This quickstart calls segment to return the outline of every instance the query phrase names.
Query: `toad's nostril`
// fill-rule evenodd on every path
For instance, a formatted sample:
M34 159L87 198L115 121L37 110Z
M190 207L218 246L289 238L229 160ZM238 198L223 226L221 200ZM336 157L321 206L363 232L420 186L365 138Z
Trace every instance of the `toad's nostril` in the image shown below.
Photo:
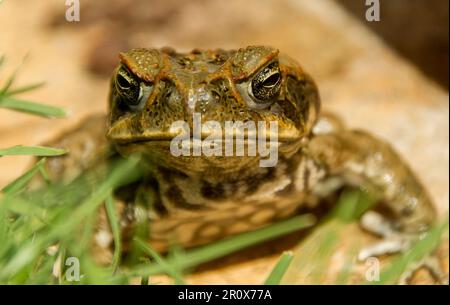
M214 101L219 101L220 99L220 94L215 90L211 90L211 93Z
M183 99L180 93L174 88L174 89L169 91L166 96L165 100L169 108L173 111L181 111L181 110L183 106Z

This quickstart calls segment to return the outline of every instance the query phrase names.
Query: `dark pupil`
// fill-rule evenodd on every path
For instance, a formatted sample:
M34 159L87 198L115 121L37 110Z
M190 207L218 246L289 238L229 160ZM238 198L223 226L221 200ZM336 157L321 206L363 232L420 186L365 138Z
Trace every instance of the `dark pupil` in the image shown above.
M126 89L130 88L130 82L122 75L118 75L117 80L118 84L120 87L121 88Z
M280 77L280 75L279 73L275 73L266 79L262 84L263 86L267 87L271 87L275 85L278 81Z

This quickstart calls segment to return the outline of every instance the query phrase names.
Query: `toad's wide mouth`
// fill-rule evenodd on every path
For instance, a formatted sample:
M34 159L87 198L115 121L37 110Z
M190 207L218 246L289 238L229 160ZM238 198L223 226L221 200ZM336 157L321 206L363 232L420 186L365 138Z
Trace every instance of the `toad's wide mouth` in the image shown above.
M302 137L297 129L287 128L280 129L276 128L238 129L225 129L229 132L217 132L220 128L214 130L210 129L204 129L194 130L189 128L162 130L155 130L126 128L120 123L111 127L107 135L108 139L115 144L118 152L125 156L137 153L142 154L153 163L163 164L183 170L189 168L191 172L201 169L214 168L222 170L235 171L248 165L258 161L260 167L271 167L276 166L279 154L286 155L294 153L299 149L303 142Z
M243 127L235 128L236 127L229 128L222 125L215 129L201 128L190 128L187 122L183 127L173 128L164 128L159 130L154 128L136 128L129 122L124 120L112 124L106 136L109 140L118 144L125 144L149 142L168 142L188 140L195 142L210 141L227 143L231 141L236 142L273 142L277 143L296 142L302 139L306 135L292 125L285 125L279 126L278 121L274 129L271 124L267 124L252 128Z
M163 132L144 132L139 134L122 132L119 134L112 133L110 129L107 135L107 138L115 143L120 145L144 143L152 143L152 142L161 144L166 143L189 141L196 143L196 142L213 141L216 143L221 143L226 144L231 142L236 143L243 142L241 143L263 142L268 144L271 143L280 143L278 144L301 141L302 136L295 132L266 133L260 137L258 134L250 133L242 133L224 134L220 135L206 132L196 135L192 134L186 134Z

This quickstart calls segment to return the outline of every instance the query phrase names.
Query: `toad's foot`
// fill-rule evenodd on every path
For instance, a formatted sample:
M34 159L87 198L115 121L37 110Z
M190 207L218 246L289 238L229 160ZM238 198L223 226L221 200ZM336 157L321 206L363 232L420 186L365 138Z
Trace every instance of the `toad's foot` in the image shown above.
M421 238L420 234L403 233L395 229L395 223L387 219L380 214L369 210L361 219L361 226L366 230L383 238L383 240L365 248L360 251L357 260L364 261L370 257L374 257L389 254L401 253L407 251L413 243ZM429 254L419 261L410 264L400 277L399 284L407 284L416 271L423 267L428 270L437 283L443 284L448 283L448 279L445 275L445 273L440 265L439 261L435 254Z
M410 264L407 270L404 271L399 280L399 284L409 284L411 279L417 270L423 267L427 269L436 282L435 283L449 285L449 280L442 268L439 261L438 257L434 254L429 254L422 259L418 262Z

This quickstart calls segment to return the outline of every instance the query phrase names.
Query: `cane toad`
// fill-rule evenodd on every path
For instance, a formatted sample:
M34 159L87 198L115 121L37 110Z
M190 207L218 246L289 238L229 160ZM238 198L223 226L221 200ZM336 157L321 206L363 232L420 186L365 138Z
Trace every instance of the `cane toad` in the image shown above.
M136 218L134 212L138 207L148 225L148 241L156 250L165 251L172 242L188 247L200 245L232 235L256 229L318 205L322 198L344 185L360 186L374 191L383 198L380 202L388 211L391 234L418 234L425 232L435 217L435 210L426 190L400 156L385 142L363 131L346 129L336 116L319 114L320 100L318 90L313 80L296 61L271 47L251 46L236 50L196 50L186 53L178 53L171 49L135 49L120 54L120 61L111 79L108 116L90 116L80 125L52 143L56 146L65 146L71 153L54 159L49 163L49 170L54 179L69 179L97 162L140 153L146 174L141 182L129 188L127 196L119 197L123 230L132 228ZM172 140L179 134L173 127L173 122L186 122L189 131L194 128L193 118L197 113L203 122L213 121L221 127L227 122L276 122L278 127L276 136L277 160L275 166L260 166L261 155L227 156L212 154L192 154L193 147L188 147L189 155L174 154L171 150ZM366 250L363 255L382 254L384 248L379 245ZM211 135L211 129L202 130L198 135L201 141ZM394 246L390 243L387 251L402 250L403 243L399 242ZM375 215L371 214L366 219L369 228ZM265 135L273 142L274 133ZM392 241L386 233L385 240ZM226 134L219 139L224 141Z

